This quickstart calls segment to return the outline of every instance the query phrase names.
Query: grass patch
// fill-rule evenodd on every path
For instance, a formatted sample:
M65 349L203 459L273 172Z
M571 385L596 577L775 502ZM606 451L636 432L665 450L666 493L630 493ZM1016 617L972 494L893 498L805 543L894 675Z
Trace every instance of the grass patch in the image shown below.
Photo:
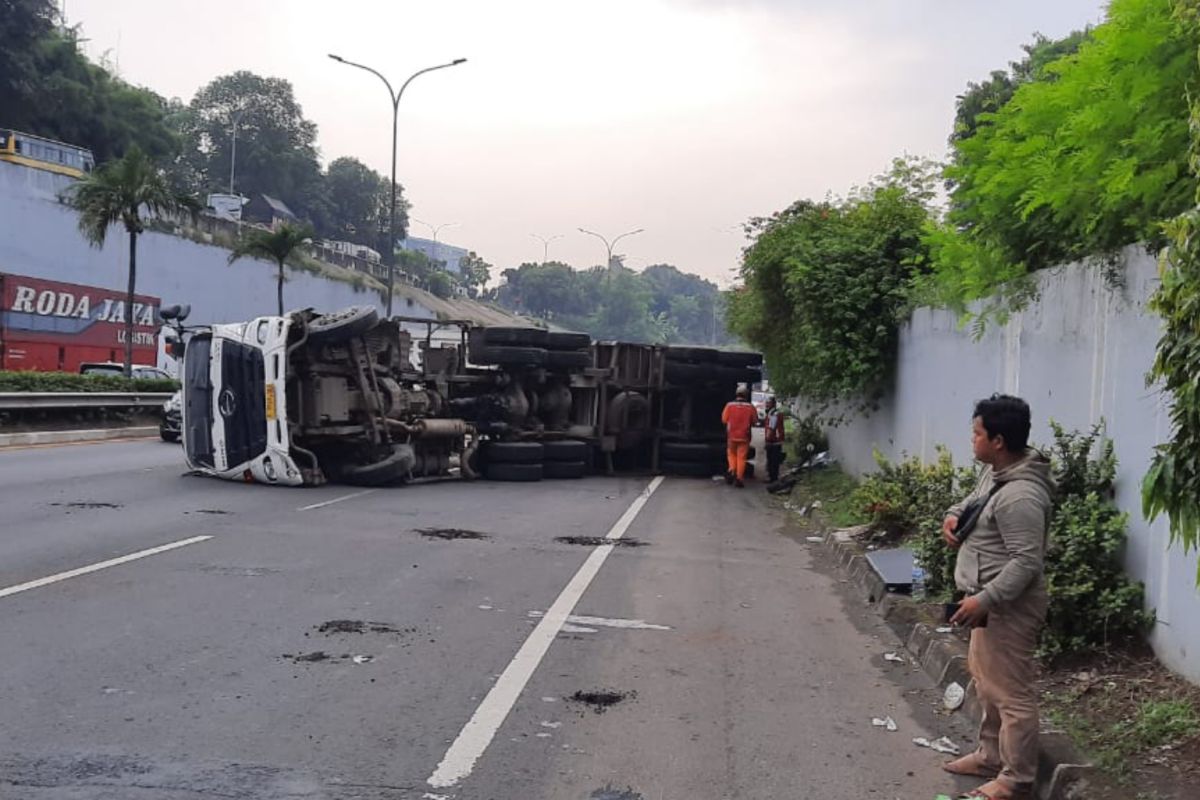
M859 482L838 467L833 467L807 471L801 475L792 491L790 502L794 508L803 508L819 501L821 505L808 516L799 518L800 525L807 529L817 529L830 527L839 528L849 527L867 522L870 516L854 501L852 495Z

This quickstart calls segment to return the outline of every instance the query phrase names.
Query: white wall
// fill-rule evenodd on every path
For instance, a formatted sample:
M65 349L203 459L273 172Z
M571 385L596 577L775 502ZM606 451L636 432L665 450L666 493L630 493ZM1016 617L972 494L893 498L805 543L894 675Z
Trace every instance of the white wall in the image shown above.
M1033 441L1051 443L1048 420L1053 419L1069 429L1084 429L1103 419L1120 463L1117 478L1117 503L1129 516L1129 541L1125 559L1128 573L1146 584L1147 605L1157 611L1159 621L1151 640L1161 659L1173 669L1200 682L1200 591L1196 589L1197 555L1169 545L1165 518L1149 525L1141 515L1140 482L1150 462L1154 445L1170 435L1162 394L1145 382L1160 332L1159 320L1144 308L1158 281L1156 259L1139 247L1124 252L1125 290L1110 291L1097 268L1072 264L1039 275L1040 299L1004 325L991 326L977 342L948 312L920 308L902 329L897 379L892 393L878 413L831 431L831 450L844 466L858 474L874 469L873 446L894 460L906 453L931 459L936 444L948 445L957 463L970 459L969 432L973 401L999 391L1021 395L1031 404L1034 417Z

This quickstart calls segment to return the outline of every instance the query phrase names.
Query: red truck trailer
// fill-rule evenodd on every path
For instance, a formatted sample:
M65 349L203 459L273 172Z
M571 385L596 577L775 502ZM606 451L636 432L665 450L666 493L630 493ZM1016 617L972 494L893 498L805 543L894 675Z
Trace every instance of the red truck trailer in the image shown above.
M132 313L134 324L134 363L152 365L157 363L160 299L145 295L136 295L132 310L126 308L126 297L123 291L66 283L0 272L0 369L76 372L84 362L123 361L125 350L125 323L127 313Z

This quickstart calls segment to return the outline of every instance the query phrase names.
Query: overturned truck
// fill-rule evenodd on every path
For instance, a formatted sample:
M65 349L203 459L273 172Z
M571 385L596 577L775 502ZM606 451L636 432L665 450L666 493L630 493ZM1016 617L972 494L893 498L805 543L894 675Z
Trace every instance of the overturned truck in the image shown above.
M701 348L591 341L586 334L521 327L476 327L468 322L405 318L380 319L374 308L356 307L326 315L307 310L235 324L185 328L185 310L174 306L161 313L176 330L183 379L181 435L189 466L220 478L286 485L317 485L328 482L373 486L449 476L515 481L581 477L594 471L632 471L707 476L723 471L723 434L719 413L738 385L761 382L761 355Z

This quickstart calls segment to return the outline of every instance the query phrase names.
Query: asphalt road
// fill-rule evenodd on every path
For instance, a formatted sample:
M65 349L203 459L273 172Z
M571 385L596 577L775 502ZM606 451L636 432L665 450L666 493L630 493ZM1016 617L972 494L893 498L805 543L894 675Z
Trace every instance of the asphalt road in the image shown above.
M154 441L0 451L0 800L209 800L225 798L532 800L617 800L815 798L826 800L927 800L962 788L937 770L941 756L911 744L912 737L949 735L966 745L962 729L932 712L938 699L924 674L881 658L900 645L852 599L803 538L791 535L757 483L742 491L706 481L633 477L533 484L445 483L366 492L345 487L296 490L232 484L186 475L178 447ZM556 537L611 535L642 546L571 545ZM440 538L419 532L431 528L475 532L486 538ZM892 716L897 733L871 726L873 716Z

